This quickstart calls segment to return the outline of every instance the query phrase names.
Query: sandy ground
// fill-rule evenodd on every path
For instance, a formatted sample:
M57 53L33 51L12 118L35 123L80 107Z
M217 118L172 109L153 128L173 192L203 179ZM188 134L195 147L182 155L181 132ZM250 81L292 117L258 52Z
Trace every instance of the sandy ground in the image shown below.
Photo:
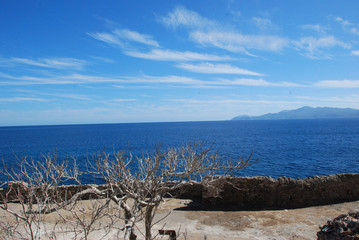
M319 229L319 225L324 225L328 219L331 219L343 213L359 210L359 202L351 202L339 204L305 208L288 210L244 211L200 211L186 210L184 207L191 201L180 199L167 199L160 207L156 216L157 220L169 214L166 218L154 226L153 231L154 234L158 233L158 229L174 230L181 235L176 239L187 239L191 240L204 239L210 240L229 239L241 239L245 240L254 239L272 240L289 239L297 240L302 239L316 239L316 233ZM64 233L64 229L70 229L75 224L59 220L57 212L46 216L44 220L45 224L42 228L41 239L47 239L50 237L44 233L51 234L55 222L57 222L56 239L72 239L72 235ZM123 233L114 230L101 239L122 239ZM99 230L91 233L88 239L100 239L103 235L104 230ZM138 239L144 239L140 232L143 228L143 223L139 222L136 232ZM88 201L83 201L82 206L85 211L93 205ZM96 224L100 228L106 224L106 219L101 219ZM0 220L2 221L7 217L0 211ZM157 236L158 239L168 239L168 236ZM62 212L63 216L69 216L70 213ZM119 223L115 226L121 227L123 223ZM83 215L79 214L80 216L91 217L87 214ZM18 207L14 205L14 210Z

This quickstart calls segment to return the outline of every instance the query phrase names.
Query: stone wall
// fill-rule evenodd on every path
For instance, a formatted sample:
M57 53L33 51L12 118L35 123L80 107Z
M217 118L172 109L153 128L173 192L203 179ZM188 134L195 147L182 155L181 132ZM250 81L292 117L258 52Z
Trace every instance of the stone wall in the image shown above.
M216 180L213 187L208 186L203 188L200 200L202 206L206 208L216 208L224 210L242 210L265 209L282 209L297 208L320 205L324 205L349 201L354 201L359 200L359 174L339 174L320 177L314 177L302 179L294 179L282 177L276 179L269 177L243 177L220 179Z
M359 174L340 174L326 176L301 179L294 179L282 177L276 179L269 177L234 177L222 178L215 180L211 185L200 183L188 183L183 185L170 194L175 197L193 199L197 207L205 209L232 210L248 210L271 209L283 209L296 208L337 203L349 201L354 201L359 200ZM80 186L63 186L61 191L68 197L72 196L77 192L88 188L92 185L84 185ZM0 191L4 193L5 189ZM12 198L16 198L14 194ZM104 186L99 186L103 189Z

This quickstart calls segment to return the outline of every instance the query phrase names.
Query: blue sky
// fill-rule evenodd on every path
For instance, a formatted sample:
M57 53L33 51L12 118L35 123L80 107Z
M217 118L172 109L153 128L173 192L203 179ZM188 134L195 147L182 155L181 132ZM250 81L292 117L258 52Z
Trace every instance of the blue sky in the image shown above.
M257 115L305 106L319 107L323 106L359 108L359 32L358 1L294 1L268 1L264 0L242 1L219 0L193 1L29 1L5 0L0 2L0 126L23 125L101 123L226 120L239 115Z

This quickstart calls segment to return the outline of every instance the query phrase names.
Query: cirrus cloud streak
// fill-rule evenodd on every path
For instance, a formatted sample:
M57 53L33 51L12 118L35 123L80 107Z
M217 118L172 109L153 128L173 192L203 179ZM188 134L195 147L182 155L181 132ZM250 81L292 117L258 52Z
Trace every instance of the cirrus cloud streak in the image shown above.
M314 85L319 87L334 88L359 88L359 80L325 80L315 83Z
M176 67L187 70L188 71L200 73L213 74L235 74L246 75L259 76L263 76L264 74L259 73L244 69L238 68L238 67L227 64L216 64L208 63L196 64L198 65L192 64L183 63L181 64L176 65Z

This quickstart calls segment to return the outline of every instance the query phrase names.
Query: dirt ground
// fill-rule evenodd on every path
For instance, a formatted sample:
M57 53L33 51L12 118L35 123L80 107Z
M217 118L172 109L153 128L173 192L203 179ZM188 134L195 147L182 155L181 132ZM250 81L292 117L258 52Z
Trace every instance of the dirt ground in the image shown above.
M245 211L202 211L186 210L185 206L190 202L190 200L176 199L167 199L159 208L156 218L158 220L169 214L165 219L156 224L153 228L153 233L157 234L159 229L174 230L181 235L177 239L197 240L202 239L212 240L227 239L254 240L252 239L275 240L288 239L303 240L316 239L316 233L319 229L319 225L324 225L328 219L331 219L349 211L355 211L359 210L359 202L352 202L330 205L288 210ZM56 229L66 229L71 222L60 221L57 212L44 217L45 224L42 228L43 235L40 239L49 239L49 232L57 222ZM104 231L98 230L89 234L89 239L118 239L122 239L123 232L113 231L102 238ZM73 236L58 230L54 233L57 239L71 239ZM136 232L138 239L145 239L141 234L144 223L138 222ZM85 211L93 205L88 201L83 201L82 206ZM0 211L0 221L5 219L6 215ZM101 224L105 226L105 220L100 220L98 226L101 230ZM168 239L168 236L162 236L158 235L157 239ZM123 223L117 223L120 229ZM70 213L61 213L65 216ZM44 229L48 229L45 235ZM19 206L12 206L16 209ZM90 217L85 214L84 217Z

